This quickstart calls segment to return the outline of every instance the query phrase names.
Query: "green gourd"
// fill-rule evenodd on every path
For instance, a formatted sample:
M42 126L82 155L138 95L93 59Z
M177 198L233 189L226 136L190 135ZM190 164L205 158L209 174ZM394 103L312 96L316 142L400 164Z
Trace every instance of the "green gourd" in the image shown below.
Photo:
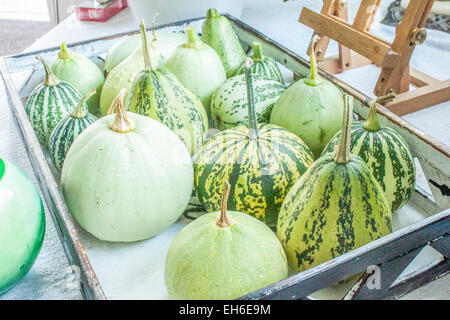
M269 124L257 124L254 106L252 77L250 69L252 59L248 58L246 70L246 76L248 92L248 106L249 122L248 126L241 125L218 133L209 139L194 157L194 174L195 194L208 213L219 210L224 180L229 180L233 185L229 206L231 210L237 210L256 217L270 226L275 226L280 207L289 189L313 162L313 155L304 142L299 138L281 127Z
M25 174L16 166L4 159L0 158L0 295L10 288L22 278L30 270L40 251L44 239L45 229L45 215L41 200L37 191L33 184Z
M369 115L366 121L360 121L353 124L351 130L351 135L350 152L362 158L366 162L372 173L381 186L393 211L402 207L408 200L414 191L416 171L413 157L410 151L407 143L394 129L387 127L380 127L375 105L396 96L391 94L371 101ZM323 154L327 152L332 152L336 147L340 138L340 131L331 140L325 148Z
M111 110L117 112L98 120L81 133L70 148L67 154L62 171L61 180L62 192L68 208L75 220L86 230L100 240L127 242L145 239L158 234L167 228L180 217L187 205L191 195L193 183L193 170L190 156L181 140L169 129L158 121L139 115L125 111L123 101L125 93L124 88L112 103Z
M94 114L99 111L99 103L100 95L105 79L102 72L95 63L81 53L75 52L68 49L65 42L62 42L60 51L57 56L52 62L50 67L55 75L61 80L68 82L78 89L81 95L85 95L90 89L95 88L98 92L90 98L87 102L90 112Z
M243 50L238 38L233 29L232 25L226 17L220 15L216 9L208 9L206 19L202 27L202 41L212 47L217 53L221 59L226 72L227 77L233 76L244 61L246 57L244 50Z
M252 42L252 59L254 63L252 67L252 73L255 75L259 75L267 79L277 81L284 85L285 83L283 77L276 61L269 57L265 56L263 50L262 46L260 42ZM236 72L236 75L244 73L245 66L244 62Z
M35 87L28 98L25 109L30 120L32 126L40 143L47 147L50 134L61 119L70 113L73 105L77 104L82 97L79 91L68 82L62 81L57 78L43 59L39 56L36 57L43 65L46 73L44 82Z
M51 158L54 165L58 171L61 171L67 152L74 141L86 128L97 120L95 116L86 111L87 109L86 100L90 97L95 94L96 90L93 88L82 98L71 114L62 119L57 125L52 132L49 139L49 149Z
M156 68L152 63L154 57L150 55L146 45L147 41L145 27L142 20L140 27L144 45L144 52L143 59L145 62L145 68L135 77L132 89L127 106L130 111L158 120L176 133L185 144L191 155L195 153L205 140L208 128L208 118L205 110L199 98L182 85L172 73L167 69L162 67Z
M227 129L239 125L244 125L248 123L248 111L246 81L245 75L241 74L230 78L217 89L211 100L211 118L215 126L221 130ZM268 123L272 109L274 104L285 91L285 87L280 82L268 79L260 75L253 76L253 87L256 117L259 123Z
M238 211L227 211L227 201L230 188L228 182L223 193L221 211L203 215L185 227L174 239L169 249L166 259L164 276L166 285L170 298L177 299L209 300L214 299L234 299L284 279L288 276L288 270L285 253L274 233L265 225L256 219Z
M317 63L312 46L319 38L314 36L310 46L310 60L311 70L310 74L307 78L298 80L287 88L275 104L272 111L270 122L285 128L298 136L306 143L313 153L316 158L319 157L323 149L329 141L341 128L342 123L343 105L342 94L336 86L329 81L322 79L317 72Z
M375 179L366 163L358 156L350 154L350 130L352 119L352 107L353 101L350 96L345 95L344 121L339 145L334 153L327 153L316 160L292 187L286 197L281 208L277 224L277 235L285 250L289 265L297 271L302 271L321 264L388 234L392 231L391 226L391 212L388 201L381 187Z
M211 97L220 85L226 81L226 74L220 58L214 50L208 45L202 42L198 36L195 29L191 24L186 29L188 39L186 43L178 47L172 54L166 64L166 68L173 72L173 73L182 84L201 99L203 105L208 113Z

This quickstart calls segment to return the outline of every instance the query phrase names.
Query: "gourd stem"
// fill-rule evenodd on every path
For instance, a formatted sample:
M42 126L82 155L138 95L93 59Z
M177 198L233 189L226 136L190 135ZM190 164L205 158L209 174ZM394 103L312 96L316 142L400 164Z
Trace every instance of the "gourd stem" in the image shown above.
M334 161L337 163L345 164L350 161L350 151L351 133L351 129L353 113L353 98L349 95L344 95L344 109L343 122L339 144L334 157Z
M386 94L388 95L378 97L374 99L369 102L369 108L370 108L368 117L367 118L363 125L364 128L368 131L378 131L380 128L379 120L377 115L376 104L379 103L383 103L396 97L395 91L391 90Z
M257 42L253 42L252 45L252 52L253 50L252 59L255 62L260 62L264 61L264 57L265 58L261 44L262 43Z
M69 51L65 42L63 42L60 46L60 50L58 54L58 58L63 60L67 60L72 58L72 52L71 54L70 49Z
M216 9L212 8L207 11L207 19L216 18L214 17L219 17L220 15Z
M115 98L112 103L110 109L116 112L116 116L114 120L110 125L109 128L114 131L120 133L124 133L132 131L135 129L135 124L133 120L129 118L125 110L124 104L123 102L126 91L124 87Z
M258 129L258 125L256 117L254 101L253 90L253 81L252 72L251 68L253 64L252 58L247 57L245 61L245 75L247 94L248 111L249 125L249 139L257 139L259 135Z
M318 41L320 38L316 33L311 40L308 51L310 59L310 74L307 78L305 82L307 84L311 86L317 86L323 83L323 81L319 75L318 72L317 62L314 50L315 45Z
M144 60L145 66L145 70L153 70L151 60L148 48L148 45L144 21L143 18L140 22L140 28L142 40L142 47Z
M222 197L221 208L221 213L219 218L216 222L216 225L223 228L223 227L227 227L231 225L231 222L227 216L227 204L231 187L228 181L226 181L225 184L224 192Z
M74 110L71 114L72 117L75 118L83 118L86 116L86 112L83 108L84 103L93 95L96 93L96 89L94 88L92 88L92 89L88 91L84 97L83 96Z
M41 56L36 56L36 60L37 59L43 64L46 74L44 82L44 85L48 86L52 86L57 85L61 82L51 70L47 63L45 61Z
M186 26L187 38L187 42L185 45L186 48L193 48L191 49L199 48L202 44L202 42L199 37L196 31L194 26L192 24L188 24L187 28Z
M155 24L156 17L160 14L157 12L153 14L152 21L152 34L153 38L152 40L152 44L157 41L156 31Z

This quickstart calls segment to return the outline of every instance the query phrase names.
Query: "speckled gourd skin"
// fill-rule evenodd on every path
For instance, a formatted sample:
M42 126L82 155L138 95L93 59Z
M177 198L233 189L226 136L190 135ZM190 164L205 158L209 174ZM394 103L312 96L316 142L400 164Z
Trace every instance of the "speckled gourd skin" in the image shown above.
M181 140L169 129L158 121L128 111L128 115L134 122L137 128L130 132L120 133L110 130L109 125L113 122L115 115L103 117L86 129L75 141L68 153L63 167L61 182L64 197L70 212L80 225L90 233L101 240L127 242L145 239L160 233L172 224L182 213L187 205L191 195L193 183L193 171L190 156Z
M167 255L164 274L166 286L171 299L192 299L199 300L222 299L234 299L288 277L288 271L285 254L279 242L273 232L265 225L256 219L240 212L232 211L226 211L231 223L229 227L220 227L216 224L221 212L207 214L197 219L185 227L176 237L173 241Z
M216 9L209 9L207 13L207 17L202 26L202 41L211 46L218 54L222 62L226 72L227 77L233 76L246 58L245 52L244 51L231 24L226 17L219 15Z
M45 146L48 146L49 137L51 133L61 119L67 115L72 111L71 109L82 97L77 89L67 82L61 81L59 84L48 86L43 83L40 84L33 90L28 98L25 108L33 128L40 143Z
M215 126L221 130L224 130L239 125L244 125L248 123L248 108L246 87L244 74L231 77L217 89L211 100L211 118ZM253 77L255 108L256 115L258 123L268 123L272 109L275 103L285 90L285 87L280 83L276 81L267 79L260 75L254 75Z
M381 186L393 211L397 210L403 206L408 200L414 191L416 173L414 161L413 157L405 140L393 129L386 127L381 128L376 131L369 131L363 128L364 122L353 123L350 149L352 153L360 157L366 162L372 173ZM323 154L331 152L335 149L340 136L340 131L330 141L323 151Z

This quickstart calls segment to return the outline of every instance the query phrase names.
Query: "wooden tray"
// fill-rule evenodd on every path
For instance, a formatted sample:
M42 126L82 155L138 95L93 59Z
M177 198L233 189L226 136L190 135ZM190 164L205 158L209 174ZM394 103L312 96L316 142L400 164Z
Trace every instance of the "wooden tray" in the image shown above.
M300 273L291 273L289 278L247 295L241 299L359 298L393 298L412 290L448 272L450 268L449 258L450 238L450 149L378 104L379 117L382 125L394 128L406 139L415 157L418 170L418 180L415 192L407 205L394 214L394 229L393 233L316 267ZM50 48L45 50L0 58L0 71L5 84L7 101L14 115L49 210L70 262L80 270L80 282L85 298L90 299L124 298L147 299L160 299L167 298L163 280L163 272L165 255L172 239L190 221L183 217L161 234L145 241L128 244L103 242L93 238L74 221L67 208L59 186L59 175L50 163L47 150L39 144L24 109L24 104L31 91L43 78L43 71L35 57L38 53L50 62L60 48ZM226 15L232 23L246 51L255 39L261 42L267 55L278 61L290 73L294 72L305 77L309 72L309 62L232 16ZM101 66L103 62L101 58L118 39L138 31L72 44L68 46L86 54ZM344 91L355 98L354 111L359 118L365 118L368 114L368 97L327 73L320 71L321 75L332 81ZM375 265L381 270L381 289L371 289L361 281L357 283L334 284ZM158 30L178 32L183 30L186 23L193 23L199 31L205 18L196 18L157 27Z

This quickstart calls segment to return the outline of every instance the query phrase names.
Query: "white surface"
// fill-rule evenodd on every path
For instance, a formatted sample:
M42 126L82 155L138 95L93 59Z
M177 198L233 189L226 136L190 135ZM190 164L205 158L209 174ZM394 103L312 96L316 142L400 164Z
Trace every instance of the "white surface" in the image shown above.
M110 298L137 298L142 292L148 298L156 298L155 292L160 299L166 297L161 275L164 257L171 240L184 223L174 225L158 237L146 241L130 244L108 244L96 240L82 232L82 238L85 243L92 263L105 287L105 291ZM318 11L322 1L300 0L283 3L279 0L269 0L263 5L259 2L257 8L245 8L240 19L304 57L311 34L311 30L297 22L302 4ZM72 15L30 47L27 51L32 51L59 45L61 41L74 42L101 37L126 31L137 30L139 20L130 14L130 10L126 9L106 23L80 22ZM428 72L438 78L447 78L450 73L450 67L448 63L450 56L450 35L431 30L427 41L416 49L411 64L420 70ZM446 103L404 117L424 131L447 144L450 144L450 103ZM340 74L340 78L362 91L370 96L379 71L375 67L370 66ZM148 276L143 278L136 277L133 282L134 290L125 289L125 280L130 272L144 269ZM7 144L13 145L5 150L13 155L12 160L24 158L24 150L15 150L14 146L20 140L16 137L7 138ZM373 32L386 39L392 39L394 28L374 24ZM10 127L6 131L10 136L16 129L9 118L1 121ZM127 257L141 257L139 265L131 265ZM403 224L421 217L412 212ZM336 45L332 44L328 52L331 55L337 53ZM350 17L354 15L354 5L356 0L351 0ZM119 254L122 258L113 262L112 258ZM144 284L151 284L152 292L149 292ZM150 250L156 246L159 250ZM21 167L21 162L15 161ZM27 172L31 176L29 168Z

